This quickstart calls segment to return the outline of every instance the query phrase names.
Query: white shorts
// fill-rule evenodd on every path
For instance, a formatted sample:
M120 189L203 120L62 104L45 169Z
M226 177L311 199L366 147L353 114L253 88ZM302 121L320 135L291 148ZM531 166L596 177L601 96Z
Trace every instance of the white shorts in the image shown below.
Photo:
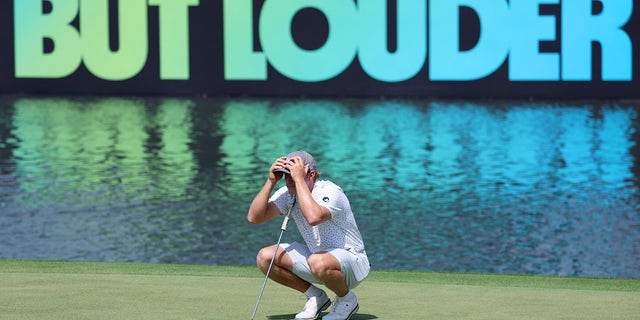
M352 289L359 285L369 273L370 267L368 259L365 254L360 254L344 249L333 249L329 251L340 263L342 273L344 274L348 288ZM312 274L307 260L312 254L306 245L296 242L290 244L286 243L280 245L288 254L292 261L293 265L293 273L304 280L311 283L322 284Z

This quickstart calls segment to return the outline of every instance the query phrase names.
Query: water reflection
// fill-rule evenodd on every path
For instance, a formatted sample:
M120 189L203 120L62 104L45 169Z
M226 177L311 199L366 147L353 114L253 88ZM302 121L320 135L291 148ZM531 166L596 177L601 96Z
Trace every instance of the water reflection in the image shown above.
M350 197L375 268L522 273L640 278L639 120L636 107L630 104L437 101L106 98L0 98L0 105L0 257L34 259L74 259L251 265L255 250L274 240L280 221L254 227L245 223L245 212L251 198L264 181L266 169L275 157L301 147L314 153L324 176L342 185ZM286 233L287 240L300 240L295 231Z

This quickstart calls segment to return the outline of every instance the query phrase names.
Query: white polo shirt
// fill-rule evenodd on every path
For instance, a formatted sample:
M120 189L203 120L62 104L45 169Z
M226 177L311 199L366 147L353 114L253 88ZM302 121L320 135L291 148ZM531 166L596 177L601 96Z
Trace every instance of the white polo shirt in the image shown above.
M291 214L299 230L309 249L313 253L340 248L360 254L366 255L365 249L361 234L358 228L348 200L341 188L332 182L324 180L319 180L315 182L311 195L318 204L329 209L331 215L331 219L314 226L309 225L302 213L299 204L296 202ZM288 211L293 201L293 196L288 193L286 185L275 192L270 199L284 215Z

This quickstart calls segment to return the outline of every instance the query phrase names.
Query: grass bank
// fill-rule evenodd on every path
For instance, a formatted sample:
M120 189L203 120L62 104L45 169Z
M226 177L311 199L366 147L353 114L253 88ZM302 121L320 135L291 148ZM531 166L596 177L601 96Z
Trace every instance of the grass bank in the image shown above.
M254 267L220 267L189 265L4 260L0 259L0 315L4 319L249 319L264 276ZM361 306L360 311L353 319L567 319L637 319L640 312L640 279L603 279L560 277L395 271L374 271L364 283L356 289ZM269 281L256 319L291 319L304 303L304 297Z

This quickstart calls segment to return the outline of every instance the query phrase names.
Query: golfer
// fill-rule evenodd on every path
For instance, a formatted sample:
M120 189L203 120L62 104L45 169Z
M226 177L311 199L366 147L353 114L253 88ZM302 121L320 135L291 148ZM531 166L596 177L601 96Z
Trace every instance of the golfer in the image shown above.
M257 256L257 264L259 269L266 274L272 258L276 255L269 277L276 282L305 294L307 299L304 309L296 315L296 319L316 319L322 311L328 308L331 302L326 292L313 284L321 284L335 293L336 297L331 311L322 319L337 320L347 320L359 309L358 300L352 290L368 275L370 267L364 244L348 200L340 187L330 181L318 180L321 173L317 171L315 159L307 152L300 150L279 158L271 165L267 180L252 202L248 211L248 221L255 224L263 223L285 213L291 208L291 214L305 242L304 244L295 242L282 244L277 248L273 245L261 249ZM277 183L284 175L286 185L271 194Z

